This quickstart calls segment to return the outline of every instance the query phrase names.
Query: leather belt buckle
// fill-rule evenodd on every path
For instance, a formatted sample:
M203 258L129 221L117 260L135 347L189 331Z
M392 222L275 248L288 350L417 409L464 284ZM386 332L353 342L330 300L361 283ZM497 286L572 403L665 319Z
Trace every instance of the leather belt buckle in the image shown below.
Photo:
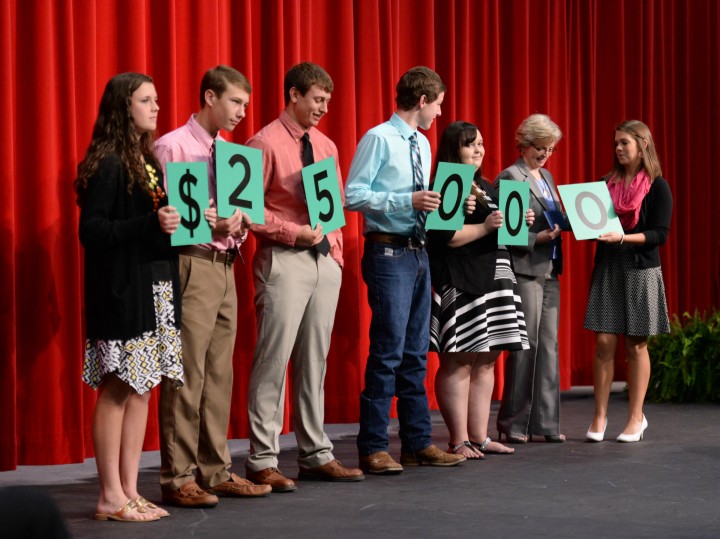
M424 248L424 244L418 240L415 236L406 236L381 232L371 232L366 235L368 240L391 245L408 249L409 250L416 250Z
M420 242L416 237L412 236L408 238L408 242L407 246L408 250L417 250L422 248L424 244Z
M180 254L204 259L216 263L221 263L227 266L232 266L238 253L237 249L233 249L226 251L218 251L204 248L194 245L180 247Z
M215 251L214 254L213 262L219 262L224 264L224 265L229 267L233 265L237 252L234 250L229 250L224 252L220 251Z

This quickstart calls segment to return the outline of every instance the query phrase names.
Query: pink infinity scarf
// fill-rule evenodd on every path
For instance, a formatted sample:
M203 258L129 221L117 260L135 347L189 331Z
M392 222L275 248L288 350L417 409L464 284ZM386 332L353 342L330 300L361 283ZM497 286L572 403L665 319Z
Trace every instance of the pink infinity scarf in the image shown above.
M649 191L651 186L650 177L644 169L639 172L627 187L625 183L622 179L618 180L613 175L608 182L608 187L615 210L625 231L631 230L637 225L642 202Z

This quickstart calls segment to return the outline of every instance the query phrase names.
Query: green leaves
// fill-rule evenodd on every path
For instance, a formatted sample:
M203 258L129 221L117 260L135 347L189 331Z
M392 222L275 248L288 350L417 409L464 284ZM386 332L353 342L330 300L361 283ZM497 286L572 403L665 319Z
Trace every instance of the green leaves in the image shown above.
M720 402L720 311L714 309L709 316L696 310L693 316L686 312L682 315L685 325L675 314L671 323L671 333L653 336L648 339L648 348L652 369L646 400L653 402Z

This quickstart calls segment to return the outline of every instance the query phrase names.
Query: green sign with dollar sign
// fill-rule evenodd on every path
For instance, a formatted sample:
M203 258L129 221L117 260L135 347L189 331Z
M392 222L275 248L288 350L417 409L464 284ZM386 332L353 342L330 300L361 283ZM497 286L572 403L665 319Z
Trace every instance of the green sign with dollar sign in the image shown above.
M168 191L169 205L175 207L181 217L180 225L176 231L171 237L171 244L175 246L208 243L212 240L212 232L204 216L204 210L209 207L208 178L207 162L179 162L177 163L167 163Z

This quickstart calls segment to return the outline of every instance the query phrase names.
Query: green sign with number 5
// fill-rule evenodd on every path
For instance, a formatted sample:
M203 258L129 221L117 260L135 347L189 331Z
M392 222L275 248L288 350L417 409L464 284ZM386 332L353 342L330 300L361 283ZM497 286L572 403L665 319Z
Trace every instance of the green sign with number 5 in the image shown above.
M305 191L311 226L315 228L319 223L322 227L323 235L345 226L345 220L342 201L334 157L329 157L302 169L303 184Z

